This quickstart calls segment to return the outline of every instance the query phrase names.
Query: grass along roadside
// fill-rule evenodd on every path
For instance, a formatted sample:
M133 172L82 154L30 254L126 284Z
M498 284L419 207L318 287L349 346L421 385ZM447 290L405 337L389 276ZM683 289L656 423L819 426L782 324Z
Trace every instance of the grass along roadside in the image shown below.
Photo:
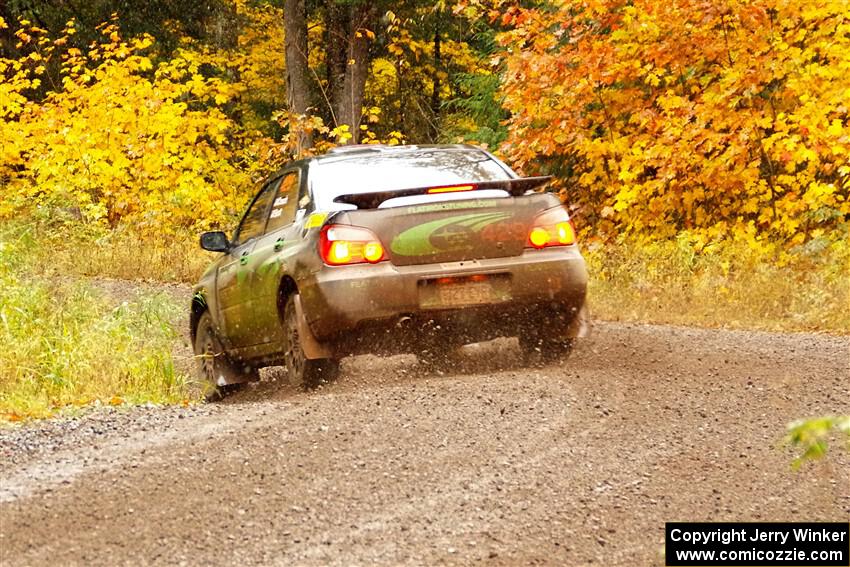
M89 277L166 282L194 282L211 257L199 250L193 236L147 241L127 231L71 232L10 224L0 227L0 360L0 420L48 416L60 410L97 404L179 403L194 399L191 375L192 361L173 356L182 334L173 324L185 318L185 305L170 294L156 291L156 285L128 300L88 281ZM590 272L591 312L596 319L782 331L823 331L842 334L850 332L848 246L837 243L786 253L777 247L755 248L748 242L724 241L702 247L684 234L675 240L638 243L601 244L590 241L582 245Z
M599 245L592 243L583 248L590 274L589 295L592 317L605 320L775 331L818 331L850 335L850 245L846 242L825 243L821 246L802 247L789 253L774 244L756 248L749 242L726 240L703 246L683 234L674 240Z
M102 277L123 280L194 283L216 255L200 250L197 235L164 235L159 238L143 238L129 230L121 229L111 231L97 228L85 230L75 229L50 230L36 225L25 226L19 225L10 231L28 259L28 268L31 272L48 276Z
M180 403L191 399L191 382L184 364L177 364L173 352L180 335L172 323L182 316L183 306L165 293L143 293L130 301L118 301L106 296L90 283L73 278L56 278L35 273L30 267L33 251L22 249L23 241L0 236L0 345L0 420L15 421L33 417L46 417L67 409L102 404Z
M605 320L775 331L820 331L843 334L850 333L850 246L833 245L815 252L800 251L793 254L752 249L748 244L729 240L699 250L686 236L673 240L639 243L593 244L583 247L590 274L589 293L592 317ZM152 242L126 232L63 246L36 246L40 257L34 259L42 273L148 281L194 283L215 256L200 249L195 238L178 237Z
M850 334L850 241L814 239L789 251L781 244L750 238L729 239L706 243L687 233L670 240L643 241L623 238L618 242L599 243L589 238L580 240L590 274L589 296L594 319L776 331L821 331L842 334ZM9 231L25 250L29 272L49 276L105 277L118 279L194 283L215 255L199 249L197 234L168 235L161 238L142 238L127 229L112 230L74 225L73 229L20 224Z

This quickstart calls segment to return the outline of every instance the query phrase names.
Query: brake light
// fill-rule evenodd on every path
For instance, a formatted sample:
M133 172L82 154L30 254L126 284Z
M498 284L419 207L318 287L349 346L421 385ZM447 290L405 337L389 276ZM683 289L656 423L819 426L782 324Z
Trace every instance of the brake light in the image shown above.
M455 192L459 192L470 191L475 189L475 185L470 184L463 185L445 186L429 188L427 191L428 194L435 194Z
M377 263L387 259L384 248L377 236L370 230L365 228L346 225L330 225L323 228L320 237L319 248L320 254L324 262L330 265L344 265L362 263Z
M555 207L540 214L535 218L528 235L527 247L539 249L554 246L568 246L576 243L576 232L568 213L563 207Z

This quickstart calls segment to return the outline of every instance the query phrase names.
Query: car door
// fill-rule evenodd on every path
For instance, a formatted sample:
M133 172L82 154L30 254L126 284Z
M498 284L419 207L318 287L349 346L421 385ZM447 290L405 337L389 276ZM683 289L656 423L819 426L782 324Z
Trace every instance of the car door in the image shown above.
M251 289L248 309L251 319L250 323L257 339L263 343L275 343L281 341L280 324L278 316L277 293L281 279L287 269L287 263L292 245L300 239L300 229L296 222L301 183L300 170L296 169L284 172L275 197L270 208L265 234L257 240L253 254L256 258L257 266L253 272L250 285Z
M275 178L264 185L247 210L234 235L233 242L229 251L219 266L216 283L222 326L224 330L223 337L231 348L238 348L252 343L252 331L248 306L251 295L250 282L252 270L256 268L256 258L252 255L258 239L264 233L269 210L280 179Z

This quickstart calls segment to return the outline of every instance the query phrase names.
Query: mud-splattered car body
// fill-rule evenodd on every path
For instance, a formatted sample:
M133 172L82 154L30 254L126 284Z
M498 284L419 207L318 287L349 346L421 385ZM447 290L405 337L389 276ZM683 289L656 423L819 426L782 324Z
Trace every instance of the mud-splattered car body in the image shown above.
M586 331L585 302L587 275L568 214L556 195L536 191L544 186L547 178L521 178L489 153L467 146L390 147L349 148L293 163L271 176L251 203L231 241L222 233L204 233L201 247L222 253L197 284L192 305L192 333L198 354L212 356L219 368L207 368L208 378L220 386L256 377L256 368L284 363L299 384L330 375L338 358L357 353L440 352L455 346L505 336L516 336L530 349L566 344ZM199 345L199 334L209 346Z

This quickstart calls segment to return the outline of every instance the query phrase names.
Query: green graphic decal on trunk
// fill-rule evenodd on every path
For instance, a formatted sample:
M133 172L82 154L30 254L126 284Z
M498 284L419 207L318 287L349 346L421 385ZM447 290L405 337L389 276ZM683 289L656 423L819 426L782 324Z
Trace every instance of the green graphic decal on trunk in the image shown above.
M498 213L479 213L440 219L412 227L398 234L393 240L390 247L393 253L405 256L434 255L440 252L455 251L473 248L479 239L474 236L485 227L508 218L512 214L505 212Z

